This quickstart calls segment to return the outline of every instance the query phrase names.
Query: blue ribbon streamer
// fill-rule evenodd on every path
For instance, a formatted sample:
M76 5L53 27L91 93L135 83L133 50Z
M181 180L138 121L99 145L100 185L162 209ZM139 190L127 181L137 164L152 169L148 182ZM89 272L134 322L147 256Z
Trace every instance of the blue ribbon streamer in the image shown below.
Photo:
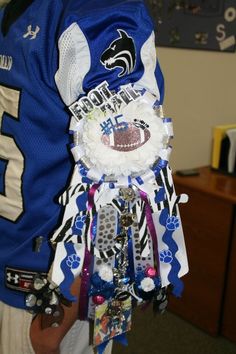
M136 180L139 184L140 185L144 184L144 182L140 176L136 177Z
M112 339L119 343L120 343L125 346L129 345L128 344L128 340L127 339L126 333L124 333L122 334L117 336L111 339L112 341ZM109 339L108 341L107 341L103 343L98 346L97 347L98 354L104 354L105 351L107 346L110 341Z
M165 188L163 187L162 186L156 194L155 199L155 203L157 204L165 200Z
M60 265L60 267L64 275L64 279L62 283L61 283L59 287L61 292L65 298L69 300L69 301L73 301L73 302L77 300L76 297L72 296L70 292L70 288L72 284L74 281L74 276L72 272L70 267L68 267L67 262L68 256L69 256L76 253L73 243L65 243L65 248L67 253L65 258L63 260Z
M154 103L152 107L154 109L159 107L160 105L160 101L157 99Z
M128 268L128 273L130 276L132 281L134 281L135 280L134 267L133 253L132 236L132 230L133 229L129 228L128 233L129 240L128 241L128 257L129 261Z
M165 117L163 120L164 123L171 123L172 121L173 120L169 117Z
M131 187L132 185L132 180L131 176L128 176L128 186Z
M164 234L162 238L164 243L168 246L169 250L172 252L173 260L171 263L171 269L168 275L168 279L173 286L174 287L172 292L176 297L180 297L182 293L184 286L182 281L178 276L178 274L181 268L180 264L175 256L178 250L178 247L172 236L175 230L168 230L166 227L167 220L169 216L168 211L169 210L165 209L161 212L160 219L160 224L164 226L166 229Z
M97 345L97 350L98 354L103 354L109 342L110 341L107 341L103 343L98 346Z
M82 183L89 184L93 184L94 182L90 179L86 177L82 177Z
M104 183L104 181L106 176L104 173L101 177L101 178L98 183L100 184Z
M96 214L93 219L91 229L91 234L93 243L95 244L97 233L97 226L98 214Z
M156 177L160 174L161 169L165 168L168 164L168 161L166 160L162 160L164 159L159 158L157 164L156 164L152 167L152 171L153 171Z
M124 333L120 335L115 337L114 338L115 341L120 343L125 346L129 345L128 344L128 342L127 338L126 333Z
M87 206L88 196L88 192L84 192L78 196L76 200L76 203L80 212L83 211L87 211Z

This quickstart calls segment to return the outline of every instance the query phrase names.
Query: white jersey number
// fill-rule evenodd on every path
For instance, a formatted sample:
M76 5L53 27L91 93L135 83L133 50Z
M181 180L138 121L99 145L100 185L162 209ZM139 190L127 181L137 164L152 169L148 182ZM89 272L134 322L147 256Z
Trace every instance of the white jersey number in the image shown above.
M0 216L14 222L16 221L23 211L22 184L22 179L24 164L24 158L13 137L2 134L2 121L4 112L11 116L7 118L18 119L18 114L20 98L20 91L0 85L0 160L6 161L6 166L4 186L4 194L0 194Z

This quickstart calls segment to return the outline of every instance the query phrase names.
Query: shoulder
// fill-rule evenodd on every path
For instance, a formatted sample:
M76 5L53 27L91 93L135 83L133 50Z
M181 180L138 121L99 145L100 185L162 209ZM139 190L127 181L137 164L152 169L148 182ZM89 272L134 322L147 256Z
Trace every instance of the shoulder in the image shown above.
M117 21L118 19L122 22L123 21L130 21L131 25L139 20L143 22L144 21L150 23L151 21L144 0L93 0L79 1L71 0L64 8L63 20L62 18L60 33L63 33L71 24L76 22L85 28L90 28L95 26L95 28L98 21L100 26L103 22L107 24L109 21Z

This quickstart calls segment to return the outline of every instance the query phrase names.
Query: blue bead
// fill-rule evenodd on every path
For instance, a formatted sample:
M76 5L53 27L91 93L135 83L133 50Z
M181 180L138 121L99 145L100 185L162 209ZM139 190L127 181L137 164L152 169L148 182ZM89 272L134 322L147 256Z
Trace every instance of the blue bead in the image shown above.
M128 284L130 280L130 277L125 277L127 278L123 278L122 281L124 284Z

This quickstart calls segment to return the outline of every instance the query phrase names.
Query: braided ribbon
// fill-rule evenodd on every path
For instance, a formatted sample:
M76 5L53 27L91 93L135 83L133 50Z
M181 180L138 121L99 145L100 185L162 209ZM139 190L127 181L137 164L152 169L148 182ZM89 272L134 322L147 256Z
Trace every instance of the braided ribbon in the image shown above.
M156 258L157 267L159 264L159 256L158 249L157 236L155 227L152 216L152 212L151 207L148 200L147 193L143 192L145 191L140 190L140 195L141 199L145 202L145 211L147 223L150 234L152 238L153 244L154 254Z

